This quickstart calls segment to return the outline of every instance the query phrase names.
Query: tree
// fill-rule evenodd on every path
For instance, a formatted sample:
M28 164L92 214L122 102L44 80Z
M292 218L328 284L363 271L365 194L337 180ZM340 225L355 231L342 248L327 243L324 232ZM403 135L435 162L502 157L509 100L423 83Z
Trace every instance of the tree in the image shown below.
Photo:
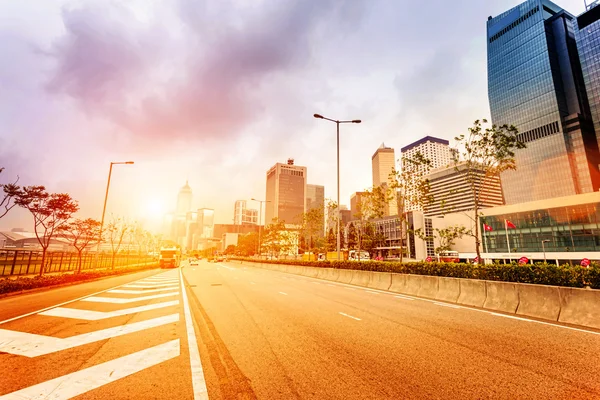
M111 261L111 269L114 269L115 265L115 260L121 246L123 240L130 227L124 219L112 216L112 219L107 226L105 230L111 245L112 260Z
M89 218L84 220L78 219L60 227L59 230L60 236L68 240L78 253L78 264L77 273L81 273L82 261L82 253L92 242L97 241L100 235L100 221Z
M235 254L236 250L236 246L232 244L231 244L227 246L224 252L224 254L229 255Z
M307 251L311 252L322 247L322 235L324 227L324 208L322 207L311 209L305 213L301 214L300 220L302 221L301 228L301 241L304 242L305 246L303 246Z
M37 239L42 249L42 262L40 270L40 277L44 273L46 254L52 239L62 226L66 225L73 214L79 210L78 203L69 194L63 193L55 193L49 194L46 190L44 186L28 186L20 189L14 194L14 200L15 204L28 210L32 215L34 219L34 231Z
M398 208L398 217L400 220L401 232L401 243L408 247L409 234L413 229L409 222L408 213L412 210L424 209L433 199L430 193L430 185L429 180L425 177L430 173L432 162L419 152L411 156L405 156L400 160L401 167L400 172L394 169L392 173L395 177L392 181L391 189L395 192ZM400 261L401 263L404 255L404 249L400 253Z
M474 230L464 232L475 239L477 258L481 259L480 249L482 244L479 235L479 222L480 210L483 198L487 194L485 189L491 180L497 179L502 172L516 169L515 151L527 146L517 138L518 132L517 127L506 125L498 126L494 124L484 129L481 124L487 124L487 120L475 120L467 135L461 135L455 138L457 142L459 150L454 153L454 165L456 170L464 173L470 196L472 196L474 201L473 214L468 216L474 223Z
M333 227L329 229L329 231L327 237L326 245L327 251L333 251L337 250L337 239Z
M390 202L393 198L392 193L392 189L385 185L365 190L362 194L360 200L357 205L357 211L354 216L356 220L355 234L356 238L356 245L359 255L359 261L361 249L364 249L370 253L377 247L380 241L380 237L376 235L376 230L372 220L374 219L381 218L385 215L385 211Z
M435 248L435 253L438 254L444 251L451 250L455 240L463 237L468 231L466 227L457 225L453 225L445 228L435 228L434 230L437 237L439 241L439 246Z
M357 235L356 228L354 224L355 223L350 223L348 229L348 234L347 247L350 251L351 250L355 249L357 245Z
M271 256L278 256L282 253L286 253L290 252L294 244L294 234L286 229L284 222L274 218L271 224L266 227L265 232L264 239L262 243L262 246L266 247L271 254Z
M258 233L252 232L247 234L239 236L238 241L237 250L241 255L246 256L250 256L256 254L258 246Z
M19 192L20 188L16 185L20 177L16 177L18 178L12 183L4 184L0 184L3 194L0 194L0 218L4 217L9 211L17 205L14 201ZM0 168L0 174L4 169L5 168Z

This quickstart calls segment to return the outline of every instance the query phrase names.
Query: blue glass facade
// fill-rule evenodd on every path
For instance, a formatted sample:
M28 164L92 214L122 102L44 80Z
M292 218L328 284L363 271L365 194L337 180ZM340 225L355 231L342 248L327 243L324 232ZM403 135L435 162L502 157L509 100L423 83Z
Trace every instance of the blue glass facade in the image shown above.
M592 118L597 140L600 144L600 6L596 6L576 18L576 34L578 50L585 84L590 107L590 113Z
M594 191L600 186L598 145L586 111L588 107L574 33L574 17L547 0L530 0L494 18L490 17L487 23L488 55L488 92L493 123L515 125L519 130L519 139L527 143L527 148L516 152L517 170L504 172L501 177L506 205Z

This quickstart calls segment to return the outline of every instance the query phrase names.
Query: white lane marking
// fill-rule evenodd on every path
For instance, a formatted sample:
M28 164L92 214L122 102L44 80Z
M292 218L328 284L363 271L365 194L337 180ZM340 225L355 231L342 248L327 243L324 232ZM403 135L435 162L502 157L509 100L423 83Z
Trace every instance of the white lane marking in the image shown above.
M395 296L393 297L405 300L414 301L415 299L410 297L402 296Z
M586 330L567 326L559 325L541 321L531 319L523 318L515 316L502 314L493 312L485 312L492 315L507 318L533 323L552 326L575 331L587 333L596 335L600 335L600 332ZM481 310L476 310L479 311Z
M360 321L361 319L350 315L342 312L339 312L339 314L352 319Z
M337 285L331 284L327 284L325 285L334 287Z
M440 306L452 308L457 308L455 309L462 308L462 307L456 305L444 303L436 302L432 303L439 306Z
M108 290L107 293L126 294L141 294L158 292L162 292L172 290L177 288L175 287L167 287L165 288L152 289L144 290L136 290L120 289L116 289Z
M170 283L168 284L160 284L156 285L152 284L132 284L124 285L121 287L128 288L136 288L149 289L165 287L178 287L180 283Z
M284 292L279 292L279 294L286 295L287 297L288 294Z
M377 294L377 295L381 293L370 290L365 290L366 293Z
M180 293L177 290L176 292L161 294L131 298L123 298L101 297L95 296L82 299L82 301L108 303L122 304L135 302L140 301L173 296L176 296Z
M314 284L318 284L318 285L322 283L318 282L311 282Z
M135 283L139 284L148 284L152 285L167 284L177 284L180 282L176 279L168 280L155 280L157 281L151 280L142 280Z
M26 400L43 399L64 400L73 398L89 391L95 389L176 357L180 356L180 341L178 339L156 346L122 357L78 371L38 384L1 396L0 400Z
M0 329L0 352L23 356L31 358L56 352L83 345L148 329L176 322L179 320L179 313L134 323L74 336L67 338L59 338L9 330Z
M208 400L208 393L198 348L197 339L194 330L188 299L185 287L183 287L183 277L180 269L180 275L182 287L182 294L184 306L184 316L186 328L188 346L190 361L192 384L194 395L194 400Z
M34 311L27 313L14 317L1 321L0 320L0 325L20 319L29 316L48 310L65 305L78 301L84 300L85 299L105 292L108 290L120 287L124 285L118 285L110 288L79 297L75 299L64 302ZM137 282L136 280L132 282Z
M356 291L358 289L350 287L345 287L345 289L352 290Z
M39 315L86 320L99 320L106 319L118 316L122 316L152 310L178 305L180 300L178 300L152 304L108 312L94 311L88 310L59 307L39 313Z
M254 285L256 283L253 282L251 282L249 283Z

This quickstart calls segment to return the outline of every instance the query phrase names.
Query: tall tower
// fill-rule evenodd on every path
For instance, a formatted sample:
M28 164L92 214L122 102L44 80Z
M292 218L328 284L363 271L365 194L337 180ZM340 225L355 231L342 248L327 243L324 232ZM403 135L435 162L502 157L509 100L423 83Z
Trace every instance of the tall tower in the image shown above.
M372 157L373 188L379 187L392 188L395 178L391 174L393 173L395 166L395 153L393 148L386 147L383 143L375 152ZM386 204L384 212L386 216L398 214L398 210L396 200L392 199Z
M585 91L575 37L575 17L548 0L529 0L487 21L488 75L488 91L492 120L495 125L507 124L516 126L520 132L518 137L528 148L515 151L516 169L500 174L506 205L595 191L600 187L598 144L596 140L589 115L589 105Z
M296 166L293 159L288 159L287 164L278 163L268 170L266 180L266 200L268 201L265 205L265 224L269 225L274 218L284 222L287 225L299 225L301 222L301 215L306 211L305 207L307 170L306 167Z
M186 179L186 184L181 188L178 194L177 200L177 204L176 213L179 215L185 215L189 211L191 211L192 207L192 191Z

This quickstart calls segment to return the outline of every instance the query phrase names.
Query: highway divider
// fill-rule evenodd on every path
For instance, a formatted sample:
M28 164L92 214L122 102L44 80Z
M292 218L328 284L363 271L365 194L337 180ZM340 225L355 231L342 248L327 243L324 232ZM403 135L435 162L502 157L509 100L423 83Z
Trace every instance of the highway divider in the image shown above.
M353 285L443 301L462 305L568 324L600 329L600 290L552 286L544 285L434 276L358 270L265 263L245 261L234 261L262 268L272 269L290 273Z

